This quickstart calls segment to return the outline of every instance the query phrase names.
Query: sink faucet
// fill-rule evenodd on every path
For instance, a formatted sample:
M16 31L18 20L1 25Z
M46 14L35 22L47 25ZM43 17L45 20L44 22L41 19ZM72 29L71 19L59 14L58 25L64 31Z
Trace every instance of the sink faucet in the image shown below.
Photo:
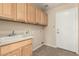
M11 32L12 33L8 35L11 36L15 35L15 31L14 30Z
M12 34L13 35L15 35L15 31L13 29Z
M26 31L26 34L30 33Z

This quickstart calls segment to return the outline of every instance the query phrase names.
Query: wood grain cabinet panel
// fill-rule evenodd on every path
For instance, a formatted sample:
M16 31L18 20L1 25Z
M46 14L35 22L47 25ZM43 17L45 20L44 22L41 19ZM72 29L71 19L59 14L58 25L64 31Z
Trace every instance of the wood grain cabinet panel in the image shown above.
M3 3L3 17L10 18L11 18L11 4L7 3Z
M46 14L44 14L44 24L47 25L48 25L48 15Z
M36 20L36 9L32 4L28 4L28 23L30 23L35 24Z
M0 18L2 15L2 3L0 3Z
M26 2L25 7L25 23L28 23L28 4Z
M41 24L41 10L37 8L36 9L36 24Z
M32 4L31 6L31 21L34 25L36 22L36 9Z
M16 4L8 3L3 3L2 6L2 16L5 18L11 18L8 20L15 20L16 18Z
M12 17L13 21L17 21L16 20L17 16L16 18L17 14L16 8L17 6L16 7L17 4L16 3L12 3L11 6L11 19Z
M23 3L17 3L17 21L24 22L25 22L25 4Z
M32 45L31 44L27 46L24 46L22 50L22 55L25 56L29 56L30 55L31 57L32 53Z
M23 41L17 42L10 44L2 46L0 46L0 55L5 56L3 55L9 56L10 55L14 56L15 54L15 56L22 55L29 55L29 57L32 53L32 40L30 38L29 40L25 40Z
M4 55L5 56L21 56L21 48L20 48L18 49L17 49L9 53Z
M31 13L30 10L31 12L31 4L28 4L28 23L31 23L31 15L30 17Z
M41 10L41 25L45 25L45 22L44 24L45 20L44 14Z
M4 19L8 20L21 22L33 24L43 25L47 25L48 20L47 16L48 17L46 13L43 13L45 12L40 9L29 3L28 4L22 3L16 3L18 4L14 3L2 3L4 4L0 4L0 16Z
M48 21L48 17L46 13L42 11L41 14L41 24L43 25L47 25Z

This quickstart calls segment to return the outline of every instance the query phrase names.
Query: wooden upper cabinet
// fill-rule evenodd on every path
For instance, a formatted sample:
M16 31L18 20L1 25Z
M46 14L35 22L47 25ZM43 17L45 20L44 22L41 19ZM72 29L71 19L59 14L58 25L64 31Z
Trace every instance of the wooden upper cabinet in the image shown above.
M0 16L2 16L2 3L0 3Z
M48 19L47 21L47 17L48 17L46 13L43 13L45 12L31 4L21 3L16 3L18 4L14 3L3 3L1 4L0 5L0 17L1 17L7 20L15 21L28 23L33 24L46 25L47 25Z
M2 4L3 8L2 6L3 10L3 17L10 18L11 18L11 4L7 3L4 3Z
M26 12L25 14L25 4L23 3L17 3L17 21L24 22L25 22L26 17L25 16Z
M18 4L14 3L12 4L11 5L11 15L12 19L14 19L15 22L16 20L17 13L16 9L16 5Z
M31 4L28 4L28 23L31 23Z
M48 19L47 21L48 17L47 14L43 11L41 11L41 24L43 25L47 25Z
M45 25L44 21L45 22L44 14L41 10L41 24L44 25Z
M28 4L25 4L25 22L28 23L28 20L27 22L28 18Z
M3 3L2 6L2 13L3 17L7 18L11 18L9 20L15 19L14 20L16 19L16 4L7 3Z
M41 23L41 10L37 8L36 9L36 23L39 24Z
M31 7L31 20L34 25L36 22L36 9L32 4Z
M44 22L45 20L44 24L47 25L48 25L48 16L45 12L44 17Z
M36 22L36 9L32 4L28 4L28 23L32 23L35 24Z

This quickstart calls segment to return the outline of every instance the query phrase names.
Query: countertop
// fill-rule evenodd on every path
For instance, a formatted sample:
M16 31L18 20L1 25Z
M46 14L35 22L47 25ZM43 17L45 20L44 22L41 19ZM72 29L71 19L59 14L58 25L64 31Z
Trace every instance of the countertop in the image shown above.
M28 36L18 35L18 36L6 37L0 38L0 47L3 46L13 43L21 41L26 40L33 38L33 36Z

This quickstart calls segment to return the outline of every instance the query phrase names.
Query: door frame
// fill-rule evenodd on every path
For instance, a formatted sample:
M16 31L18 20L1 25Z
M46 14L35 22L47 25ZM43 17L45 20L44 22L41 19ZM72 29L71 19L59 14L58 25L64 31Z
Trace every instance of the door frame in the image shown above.
M77 7L74 7L76 9L76 21L75 22L76 22L76 40L75 40L75 51L72 52L76 52L77 54L79 54L79 50L78 50L79 45L78 45L78 8ZM57 45L57 29L56 29L56 48L60 48L60 47L58 47L58 45ZM56 13L59 11L56 11L56 13L55 13L56 16ZM57 19L55 18L55 19ZM55 23L57 25L56 23ZM61 11L60 11L61 12ZM57 28L57 27L56 27Z

